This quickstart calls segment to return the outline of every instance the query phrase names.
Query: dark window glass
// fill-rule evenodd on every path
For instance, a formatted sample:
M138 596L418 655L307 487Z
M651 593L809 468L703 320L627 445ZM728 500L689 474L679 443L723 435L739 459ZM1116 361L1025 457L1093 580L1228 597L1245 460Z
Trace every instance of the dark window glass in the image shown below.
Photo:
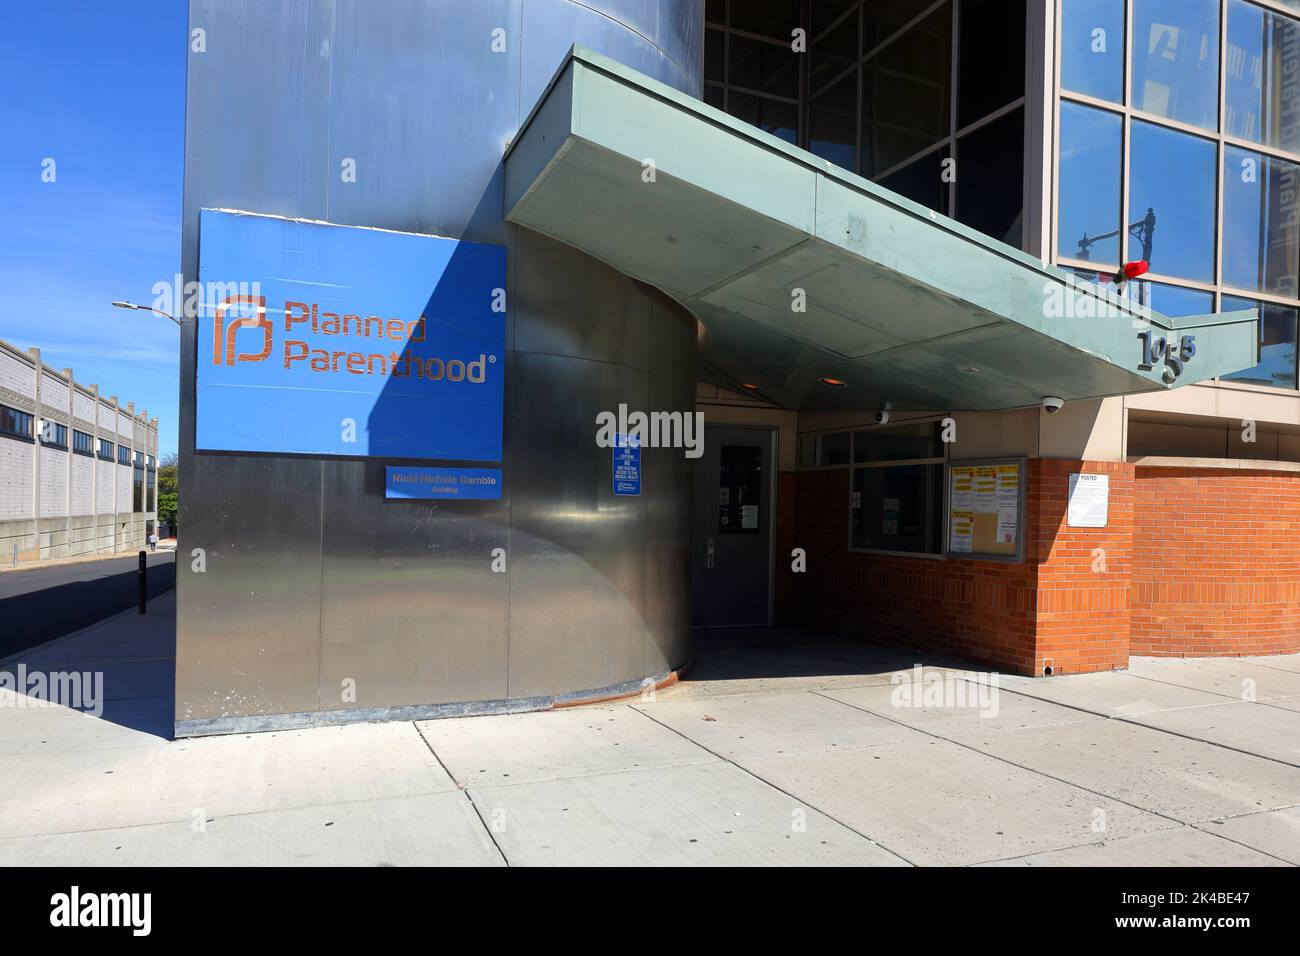
M1124 0L1063 0L1063 22L1061 30L1061 82L1063 88L1118 103L1123 102L1123 70L1125 23Z
M809 89L814 93L818 92L856 62L860 56L858 11L854 9L848 16L831 26L829 14L821 16L822 26L818 22L818 12L825 4L815 4L813 10L814 18L810 51L810 74ZM838 15L844 11L832 7L825 13Z
M837 433L823 434L820 438L820 453L819 464L824 466L847 465L850 461L850 432L839 432Z
M925 11L933 4L934 0L868 0L863 7L863 53L868 53L891 37ZM951 6L945 6L948 11L951 20Z
M913 162L878 181L880 185L942 214L948 214L949 184L943 179L944 163L949 158L949 149L944 147Z
M33 427L34 418L31 414L4 406L0 406L0 433L22 438L30 439L34 438Z
M798 98L798 57L789 44L775 44L731 34L727 62L728 85L790 98Z
M1122 148L1123 120L1121 115L1062 101L1060 118L1059 201L1057 247L1059 255L1119 266L1120 253Z
M1297 219L1300 214L1297 191L1300 186L1300 166L1228 145L1225 150L1223 226L1223 280L1225 284L1293 297L1297 294L1297 268L1300 257L1300 233L1297 228Z
M1017 247L1022 244L1024 158L1023 151L1023 110L1018 109L958 140L957 160L957 196L956 219L992 237Z
M705 38L704 63L704 80L715 82L722 82L724 77L725 45L726 34L722 31L713 29L706 29Z
M104 439L100 439L99 444L99 457L103 460L108 461L112 461L114 456L114 446L112 442Z
M719 109L724 109L724 93L722 87L706 84L704 88L704 102L709 105Z
M851 540L854 548L935 554L940 553L943 521L941 512L943 465L936 464L854 469L853 494L851 505Z
M1297 90L1297 71L1300 67L1300 22L1239 0L1231 0L1228 15L1228 36L1225 125L1228 134L1291 151L1300 151L1300 94Z
M909 425L891 426L860 430L854 433L853 455L855 463L863 463L885 461L896 461L943 457L939 423L928 422Z
M855 70L811 102L809 113L809 151L852 172L856 167L857 79Z
M762 448L750 445L733 445L723 444L720 448L720 477L718 531L723 534L760 534L762 522L762 508L761 493L762 485L761 462Z
M964 127L1024 96L1025 0L963 0L960 6L958 105L958 127Z
M798 126L798 108L793 104L737 92L733 90L730 96L730 113L740 119L777 136L797 146Z
M1132 125L1129 227L1140 235L1130 239L1128 259L1148 259L1152 271L1198 281L1213 282L1216 178L1216 146L1212 141L1135 120ZM1147 236L1149 249L1143 247L1140 236Z
M73 437L73 448L74 452L86 455L93 455L94 447L94 439L90 434L74 430Z
M1220 0L1133 0L1132 81L1132 103L1137 109L1207 129L1216 129L1218 113L1219 21Z
M131 452L128 447L118 445L118 461L120 464L127 465L131 464Z
M1297 388L1297 309L1289 307L1260 303L1249 299L1223 296L1221 312L1231 312L1249 309L1259 309L1261 340L1261 362L1253 368L1221 376L1225 380L1288 388Z
M799 27L800 4L789 0L733 0L730 5L730 27L781 40L788 44L793 41L792 31Z
M936 14L917 25L864 63L862 72L863 134L862 176L873 177L906 160L948 136L950 130L951 56L951 12L945 4Z
M144 469L138 466L133 469L133 512L143 512L145 509L143 505L144 475Z
M725 12L726 0L707 0L706 5L706 21L721 24L725 23L726 11Z

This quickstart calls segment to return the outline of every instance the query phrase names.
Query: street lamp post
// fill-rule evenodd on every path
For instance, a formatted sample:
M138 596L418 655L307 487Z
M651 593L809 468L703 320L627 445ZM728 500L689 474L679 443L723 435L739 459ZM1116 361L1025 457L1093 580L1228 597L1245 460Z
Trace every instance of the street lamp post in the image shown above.
M111 304L115 307L134 310L148 311L164 317L170 320L179 327L181 326L179 319L172 315L159 309L148 306L140 305L124 301L113 301Z

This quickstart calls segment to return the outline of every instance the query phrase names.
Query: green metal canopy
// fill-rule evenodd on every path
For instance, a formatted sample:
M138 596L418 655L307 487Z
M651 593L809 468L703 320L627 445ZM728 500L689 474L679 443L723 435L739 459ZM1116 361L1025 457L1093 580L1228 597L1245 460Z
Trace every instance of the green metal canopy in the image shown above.
M1068 400L1165 390L1190 336L1195 350L1172 385L1183 385L1253 366L1259 361L1258 317L1254 311L1172 320L959 224L582 46L575 46L505 155L506 219L571 245L672 296L695 313L709 332L702 363L720 384L754 383L772 401L790 408L866 408L883 401L918 409L999 409L1036 404L1046 395ZM1143 337L1168 343L1171 359L1148 354ZM842 379L848 387L829 388L820 379Z

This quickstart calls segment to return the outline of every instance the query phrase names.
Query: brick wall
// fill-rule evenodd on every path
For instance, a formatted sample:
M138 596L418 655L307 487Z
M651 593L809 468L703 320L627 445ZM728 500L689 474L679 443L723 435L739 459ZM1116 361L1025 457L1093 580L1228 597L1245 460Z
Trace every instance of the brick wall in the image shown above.
M1132 654L1190 656L1291 653L1300 652L1300 474L1262 471L1203 468L1141 468L1136 468L1131 640Z
M1034 459L1027 466L1025 562L1021 563L866 554L847 550L849 472L845 470L799 472L797 476L794 544L808 551L808 571L794 578L788 593L795 608L792 617L806 624L871 640L958 655L1019 674L1039 674L1049 660L1058 674L1125 668L1128 658L1133 489L1133 466L1119 463ZM1109 523L1106 529L1072 529L1065 527L1069 474L1082 471L1110 474Z

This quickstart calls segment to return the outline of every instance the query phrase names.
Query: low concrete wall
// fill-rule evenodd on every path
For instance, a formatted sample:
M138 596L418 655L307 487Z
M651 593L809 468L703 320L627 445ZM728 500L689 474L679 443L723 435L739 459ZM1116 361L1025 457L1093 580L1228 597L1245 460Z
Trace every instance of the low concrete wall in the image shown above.
M16 562L20 564L56 558L67 558L98 554L127 553L146 547L147 522L156 519L151 513L80 515L69 519L65 517L0 521L0 567L8 567Z

